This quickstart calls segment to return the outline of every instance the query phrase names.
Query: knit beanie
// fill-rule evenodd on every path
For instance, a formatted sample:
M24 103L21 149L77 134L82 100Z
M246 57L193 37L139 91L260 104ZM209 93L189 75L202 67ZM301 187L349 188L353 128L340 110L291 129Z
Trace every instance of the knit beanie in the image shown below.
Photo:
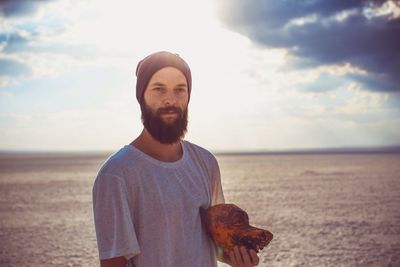
M188 102L190 98L191 88L191 73L190 69L188 65L179 55L164 51L151 54L140 61L137 66L136 71L137 80L136 83L136 98L141 106L144 98L144 92L150 80L154 73L161 69L165 67L172 67L176 68L182 72L186 78L188 87Z

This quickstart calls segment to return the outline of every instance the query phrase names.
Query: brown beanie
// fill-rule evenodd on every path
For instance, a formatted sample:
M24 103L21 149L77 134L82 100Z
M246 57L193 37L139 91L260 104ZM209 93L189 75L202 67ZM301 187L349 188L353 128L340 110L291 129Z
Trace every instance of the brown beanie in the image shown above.
M137 66L136 73L137 78L136 87L136 97L140 105L142 105L144 93L148 83L155 72L165 67L174 67L178 69L183 73L186 78L188 87L188 97L190 100L191 86L191 73L190 69L188 65L179 55L175 54L169 52L161 51L149 55L139 62Z

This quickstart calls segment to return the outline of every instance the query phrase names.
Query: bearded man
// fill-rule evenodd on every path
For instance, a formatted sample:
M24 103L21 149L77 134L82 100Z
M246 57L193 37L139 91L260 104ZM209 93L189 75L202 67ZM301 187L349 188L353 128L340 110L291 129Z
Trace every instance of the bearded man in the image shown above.
M94 219L101 266L170 267L200 267L217 266L215 249L202 224L199 210L224 202L218 163L214 156L206 150L183 139L187 130L188 118L188 106L192 85L191 71L186 62L176 54L162 51L150 55L139 62L136 71L136 96L141 108L144 129L136 139L112 155L101 168L96 178L93 188L93 201ZM233 266L253 266L258 264L259 259L255 251L236 247L230 255L229 263Z

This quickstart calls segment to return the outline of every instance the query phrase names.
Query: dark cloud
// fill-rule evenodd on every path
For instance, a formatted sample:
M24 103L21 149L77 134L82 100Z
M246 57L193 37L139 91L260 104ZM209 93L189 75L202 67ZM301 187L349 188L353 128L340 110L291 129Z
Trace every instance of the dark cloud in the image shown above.
M51 0L0 0L0 14L4 16L5 17L9 17L26 15L32 13L34 13L37 9L39 5L39 4L50 1Z
M326 0L310 0L306 1L288 0L284 1L274 0L223 0L221 6L221 20L231 29L245 35L258 44L269 47L289 49L290 53L298 58L297 67L312 67L329 64L340 64L349 63L368 72L368 76L359 74L350 76L369 89L385 91L400 91L400 18L391 18L389 14L369 16L368 11L374 10L370 7L382 7L389 0L377 0L373 1L361 0L332 1ZM400 0L390 2L399 6ZM342 19L332 19L336 16L342 16Z
M3 76L20 76L30 74L31 72L30 68L24 64L18 62L14 60L6 59L0 59L0 77Z

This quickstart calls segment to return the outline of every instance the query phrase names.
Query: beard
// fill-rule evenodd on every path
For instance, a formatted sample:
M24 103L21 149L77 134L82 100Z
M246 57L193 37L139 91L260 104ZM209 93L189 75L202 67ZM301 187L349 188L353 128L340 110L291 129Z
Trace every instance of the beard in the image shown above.
M183 110L180 108L172 106L170 107L159 108L158 110L154 111L145 103L141 107L142 114L141 116L143 124L145 128L150 134L153 138L163 144L172 144L177 142L181 140L185 135L187 131L188 117L188 109ZM165 113L172 111L176 113L177 117L174 121L170 122L166 122L162 119L161 115Z

